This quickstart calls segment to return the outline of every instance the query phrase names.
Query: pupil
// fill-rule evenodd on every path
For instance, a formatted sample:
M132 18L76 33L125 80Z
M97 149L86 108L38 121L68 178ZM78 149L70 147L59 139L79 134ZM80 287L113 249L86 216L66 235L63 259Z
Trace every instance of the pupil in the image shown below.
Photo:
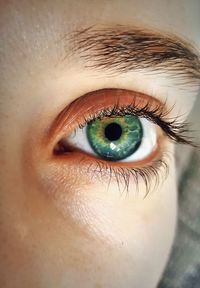
M122 133L122 129L120 125L116 123L110 123L105 129L105 137L110 141L115 141L119 139L121 137Z

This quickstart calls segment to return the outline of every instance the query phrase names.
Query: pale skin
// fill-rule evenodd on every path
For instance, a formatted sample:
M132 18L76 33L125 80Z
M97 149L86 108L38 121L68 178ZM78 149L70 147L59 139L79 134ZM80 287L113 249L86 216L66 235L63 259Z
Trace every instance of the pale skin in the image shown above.
M169 104L176 104L171 116L182 115L182 122L187 117L191 110L199 89L198 80L191 85L179 83L168 74L149 74L144 71L130 71L126 73L109 76L104 72L86 68L78 55L70 57L68 42L62 43L60 39L76 30L92 26L113 27L118 24L131 28L151 29L164 35L169 32L179 36L200 49L199 18L200 5L199 1L72 1L0 1L1 58L0 97L0 161L1 165L0 218L0 286L5 288L30 287L52 288L77 287L119 287L156 288L168 259L175 233L177 210L176 170L174 160L174 144L168 140L164 141L170 154L168 162L169 173L159 184L145 199L145 186L140 182L139 193L135 192L135 184L132 179L129 186L128 196L124 194L120 195L117 183L113 180L108 187L106 180L102 181L97 177L89 177L87 173L79 174L78 169L72 169L70 165L51 156L58 135L54 135L47 141L46 132L59 113L74 100L88 92L111 87L136 91L147 94L153 93L154 97L161 101L167 98ZM62 59L67 49L68 55L63 62Z

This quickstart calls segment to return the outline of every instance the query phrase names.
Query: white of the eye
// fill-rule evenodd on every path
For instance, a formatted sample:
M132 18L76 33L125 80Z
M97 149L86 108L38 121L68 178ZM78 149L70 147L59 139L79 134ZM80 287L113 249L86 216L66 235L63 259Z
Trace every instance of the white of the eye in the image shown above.
M126 158L118 162L130 162L142 160L144 159L154 151L157 145L156 125L151 122L151 121L144 118L140 118L141 123L143 128L143 136L142 141L138 149L133 154ZM69 138L68 136L67 142L71 145L84 151L91 154L96 155L89 143L87 138L86 127L82 128L83 129L78 128Z
M85 127L76 129L76 130L73 134L68 137L67 142L74 147L81 149L81 150L91 154L95 154L88 141L87 136L86 129L86 125Z

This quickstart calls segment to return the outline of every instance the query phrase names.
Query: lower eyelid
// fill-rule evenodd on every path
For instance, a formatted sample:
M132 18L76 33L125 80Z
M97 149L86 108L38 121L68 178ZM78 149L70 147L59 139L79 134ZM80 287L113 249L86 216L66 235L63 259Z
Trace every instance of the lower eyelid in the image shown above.
M142 168L146 166L147 164L151 164L154 160L160 158L161 156L161 150L160 143L155 150L149 156L144 159L139 161L127 162L117 161L119 162L109 161L108 161L98 158L94 155L89 154L78 149L71 150L70 152L65 152L60 154L55 152L55 157L58 157L60 160L65 161L66 165L69 161L69 163L74 160L74 161L79 163L79 165L85 165L87 166L91 164L91 162L98 162L114 168L124 167L129 168Z
M42 182L41 185L45 185L44 189L48 191L56 201L67 201L67 203L62 205L66 206L71 204L69 198L74 197L74 193L77 196L79 189L85 187L85 191L87 191L87 187L96 187L96 185L104 185L104 188L111 184L119 187L119 194L125 189L128 193L130 187L133 191L139 191L142 198L155 187L155 183L161 183L164 178L168 170L168 162L166 153L168 149L169 141L167 137L161 135L159 138L158 147L146 160L133 163L110 162L95 158L80 151L73 151L69 153L60 154L53 153L48 160L48 167L44 169L41 167ZM44 170L46 171L44 176Z
M134 191L140 192L140 197L146 197L151 191L153 189L165 179L168 173L168 164L169 166L168 158L170 154L168 153L169 139L162 134L158 139L157 147L145 160L134 162L113 162L99 159L94 156L90 155L78 150L73 151L69 153L58 155L57 156L58 165L62 165L75 172L76 176L82 182L86 181L89 184L96 185L99 181L103 185L111 185L108 183L112 183L118 186L120 193L125 190L129 192L130 185Z
M142 161L135 163L120 162L116 163L115 162L110 164L108 161L97 159L90 155L77 151L70 153L70 155L63 155L56 157L56 162L59 167L63 166L70 175L74 173L74 176L77 180L74 182L80 182L81 187L85 182L88 185L97 185L97 183L103 183L100 185L109 185L109 183L117 184L120 191L124 191L124 188L128 193L130 186L134 185L135 189L144 197L153 189L165 179L168 173L168 164L169 166L168 158L170 155L164 147L160 148L162 149L157 150L148 158L148 162ZM69 183L71 180L68 180ZM143 182L144 186L142 184Z

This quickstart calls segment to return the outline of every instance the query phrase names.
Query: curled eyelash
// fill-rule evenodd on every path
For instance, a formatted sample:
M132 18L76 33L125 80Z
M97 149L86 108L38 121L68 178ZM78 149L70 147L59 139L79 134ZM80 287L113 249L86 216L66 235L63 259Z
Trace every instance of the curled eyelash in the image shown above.
M110 108L105 108L98 112L88 116L84 119L84 123L78 123L79 128L83 129L82 128L88 124L91 123L97 119L102 119L105 117L122 117L127 115L131 115L145 118L158 125L162 130L165 134L167 136L174 142L182 144L190 145L194 147L198 146L193 142L194 138L188 135L191 131L188 122L179 122L177 117L173 119L168 117L169 113L173 110L173 107L167 110L163 108L164 106L158 104L157 106L153 107L147 103L142 107L138 107L133 103L126 105L121 105L117 104Z

